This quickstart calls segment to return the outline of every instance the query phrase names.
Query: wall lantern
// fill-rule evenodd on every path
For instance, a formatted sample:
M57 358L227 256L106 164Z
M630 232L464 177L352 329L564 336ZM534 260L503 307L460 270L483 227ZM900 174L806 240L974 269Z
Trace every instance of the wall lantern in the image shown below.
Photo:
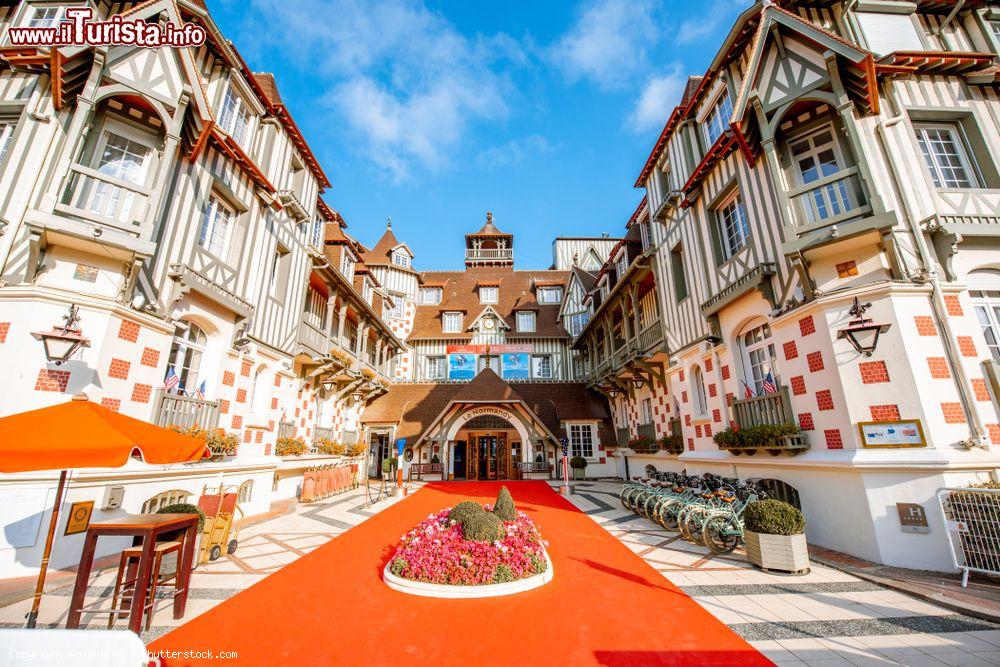
M355 392L352 396L352 398L355 404L356 404L360 403L363 397L361 393L359 392Z
M865 311L871 307L871 303L861 304L856 296L849 313L855 317L849 324L847 328L838 330L837 340L846 338L857 351L865 356L870 357L877 346L879 336L890 328L891 324L878 324L869 319L864 318Z
M320 381L320 385L324 392L329 393L333 390L336 384L332 376L328 375Z
M63 316L64 326L56 326L46 332L35 332L31 334L36 340L41 340L45 349L47 360L56 364L60 365L69 359L80 348L91 346L89 340L83 336L79 324L80 320L76 304L70 304L67 314Z
M642 377L638 376L633 376L631 381L635 389L640 389L645 385L645 381Z
M612 386L608 388L607 393L609 397L613 400L617 398L619 391L617 388Z

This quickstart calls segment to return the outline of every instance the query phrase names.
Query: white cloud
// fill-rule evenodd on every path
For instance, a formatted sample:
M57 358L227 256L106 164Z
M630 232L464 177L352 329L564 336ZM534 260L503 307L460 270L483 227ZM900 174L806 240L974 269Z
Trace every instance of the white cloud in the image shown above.
M345 130L357 137L360 150L396 181L408 179L419 168L438 169L448 165L450 154L475 122L503 119L509 114L507 99L515 94L505 69L523 64L525 57L517 41L505 34L466 37L442 16L415 0L251 0L240 43L250 43L256 51L278 48L318 87L317 98L347 121Z
M533 156L547 154L556 149L543 135L530 135L525 137L516 138L502 145L491 147L480 152L476 157L476 164L487 169L518 164Z
M657 7L652 0L597 0L582 13L568 31L550 51L550 59L562 70L569 80L574 82L587 77L604 90L627 88L635 74L643 69L647 61L646 51L657 39L659 32L655 18Z
M631 129L636 132L643 132L653 129L658 129L662 127L671 112L680 102L687 79L684 73L683 65L678 61L670 64L662 74L652 76L645 85L629 117Z
M682 22L675 38L675 43L679 45L685 45L698 43L713 35L723 25L731 25L730 16L736 8L746 8L748 4L747 0L714 0L697 13L697 15Z

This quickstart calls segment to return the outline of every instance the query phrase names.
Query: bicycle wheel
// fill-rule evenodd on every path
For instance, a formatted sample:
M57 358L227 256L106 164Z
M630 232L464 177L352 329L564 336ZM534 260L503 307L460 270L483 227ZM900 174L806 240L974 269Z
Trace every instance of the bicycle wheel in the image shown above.
M702 527L705 516L704 508L697 508L688 513L681 524L681 532L684 537L695 544L703 544L702 537Z
M677 500L668 501L661 507L659 517L659 522L667 531L678 532L678 521L677 519L678 513L683 506L682 501Z
M705 521L703 531L703 541L713 553L724 554L732 552L738 544L742 530L738 521L731 515L714 515Z

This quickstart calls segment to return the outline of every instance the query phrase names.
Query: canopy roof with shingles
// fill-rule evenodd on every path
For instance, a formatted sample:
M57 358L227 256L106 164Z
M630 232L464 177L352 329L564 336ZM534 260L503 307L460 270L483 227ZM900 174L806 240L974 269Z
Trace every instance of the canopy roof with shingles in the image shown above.
M367 425L397 425L396 438L404 438L413 443L427 431L442 413L454 404L465 403L491 403L502 404L519 403L532 412L551 433L557 436L562 436L561 423L565 421L597 421L601 443L605 446L615 445L615 436L606 399L589 389L582 382L520 382L513 384L503 381L492 369L484 369L471 383L457 384L433 383L391 384L387 393L374 400L363 413L362 422Z
M509 341L526 338L569 338L558 319L561 304L538 304L536 287L540 284L567 286L569 271L537 270L514 270L511 266L489 267L470 267L463 271L430 271L421 273L425 285L442 286L442 302L437 305L417 305L413 330L408 340L427 339L470 339L473 333L465 330L486 305L480 302L478 287L482 285L498 285L498 303L489 305L505 320L513 325L516 321L515 311L530 310L536 312L536 332L519 332L515 329L506 333ZM450 311L465 312L462 333L443 333L441 314Z

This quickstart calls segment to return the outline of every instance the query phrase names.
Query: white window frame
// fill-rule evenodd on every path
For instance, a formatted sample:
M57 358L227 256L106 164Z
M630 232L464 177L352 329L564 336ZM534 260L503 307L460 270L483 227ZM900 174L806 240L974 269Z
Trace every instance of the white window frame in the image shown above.
M971 290L970 292L974 309L990 354L995 362L1000 363L1000 290Z
M463 320L461 311L445 311L442 315L442 333L462 333L462 328Z
M966 136L959 123L951 122L924 122L913 122L913 128L917 138L918 149L924 160L924 164L931 178L932 182L937 189L973 189L981 187L982 181L978 166L969 150ZM938 154L930 152L929 131L948 132L952 144L955 148L955 155L964 174L967 185L948 184L956 179L951 179L946 183L944 169L953 170L957 168L951 166L943 167Z
M746 247L750 234L746 208L742 200L740 192L736 190L715 209L721 248L725 260L730 259Z
M723 88L723 92L713 101L712 106L705 119L703 126L708 147L712 146L725 132L728 127L729 122L733 114L733 108L731 99L727 91Z
M340 265L339 269L341 273L349 282L353 282L356 260L349 249L345 246L341 255Z
M695 417L702 418L708 415L708 403L706 389L703 372L699 365L695 365L691 367L690 380L690 388L692 395L692 405Z
M478 287L478 290L481 304L497 304L499 297L499 287L494 285L483 285Z
M537 299L539 304L558 304L562 302L562 288L557 286L542 286L537 289L538 296Z
M198 243L205 251L223 260L228 261L232 233L237 217L236 211L221 197L214 192L210 194L203 218ZM222 223L222 229L220 234L219 227Z
M579 335L590 320L590 311L582 311L566 315L569 321L568 333L574 337Z
M398 266L406 268L410 268L410 260L409 256L404 250L398 250L392 253L392 263Z
M597 459L597 449L598 441L595 426L589 423L569 423L566 428L569 442L569 453L570 457L579 456L592 461Z
M445 380L447 372L447 357L444 355L427 356L426 371L426 378L432 380Z
M12 142L14 134L17 128L17 119L10 119L8 120L0 120L0 162L3 161Z
M393 305L391 309L386 308L386 315L391 318L398 319L403 319L405 312L405 298L403 294L393 292L387 293L387 298L392 301Z
M629 268L628 255L626 251L623 251L620 256L616 259L615 263L616 273L618 280L621 280Z
M169 392L180 395L192 395L198 387L198 381L202 364L205 360L208 343L208 335L204 330L193 322L182 320L177 325L172 341L165 374L172 368L177 375L179 380L177 387ZM186 359L190 352L190 359ZM195 337L190 337L193 332Z
M536 313L533 311L524 310L516 312L516 322L518 332L535 332L537 328L537 322ZM522 318L531 318L527 320Z
M160 508L178 504L187 503L189 498L193 495L191 492L181 489L172 489L172 490L160 492L145 501L142 506L141 514L155 514Z
M552 379L554 376L554 367L552 355L548 354L536 354L531 356L531 374L532 378L541 379ZM544 372L544 364L548 364L547 372ZM536 366L538 370L536 371Z
M763 393L763 382L770 371L776 387L779 385L779 379L774 341L769 323L757 320L744 327L739 334L737 340L737 346L742 372L743 381L759 396ZM743 395L743 387L740 387L739 397Z
M438 305L441 303L443 296L443 287L421 287L419 290L420 305Z
M253 118L253 113L243 96L230 85L225 92L219 117L219 127L231 137L242 147L249 145Z

